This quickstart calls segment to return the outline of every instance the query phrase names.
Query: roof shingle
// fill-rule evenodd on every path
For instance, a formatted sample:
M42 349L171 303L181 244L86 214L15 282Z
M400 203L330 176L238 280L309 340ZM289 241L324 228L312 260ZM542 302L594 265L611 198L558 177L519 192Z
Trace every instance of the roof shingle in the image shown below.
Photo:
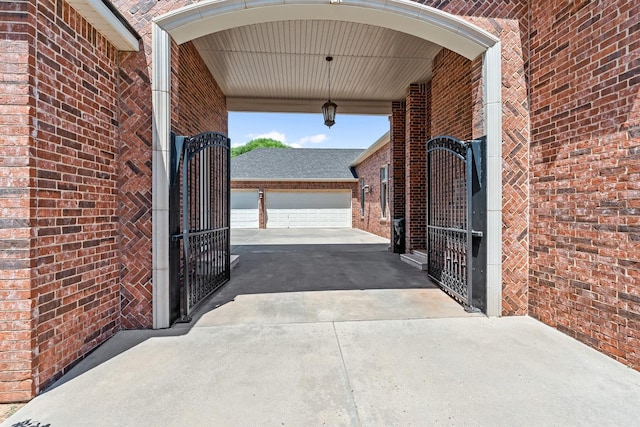
M323 180L334 180L355 179L348 166L365 150L361 149L317 149L279 148L259 148L238 156L231 159L231 179L276 180L280 179L293 180L297 179L304 180L316 179Z

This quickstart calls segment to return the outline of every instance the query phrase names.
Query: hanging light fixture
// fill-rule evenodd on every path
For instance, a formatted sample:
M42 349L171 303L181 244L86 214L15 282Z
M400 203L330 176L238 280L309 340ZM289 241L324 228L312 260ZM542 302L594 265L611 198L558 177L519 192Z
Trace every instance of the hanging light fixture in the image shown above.
M334 58L330 56L328 56L325 58L328 64L328 78L329 94L328 101L323 104L322 109L324 120L324 124L329 127L329 128L335 124L335 118L337 107L335 103L331 101L331 62Z

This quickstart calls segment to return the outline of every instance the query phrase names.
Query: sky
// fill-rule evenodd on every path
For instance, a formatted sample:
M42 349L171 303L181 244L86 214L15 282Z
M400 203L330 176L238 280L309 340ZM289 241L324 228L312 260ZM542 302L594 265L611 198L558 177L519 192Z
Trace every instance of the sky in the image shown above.
M389 130L390 124L387 116L377 116L337 115L335 124L330 129L324 125L322 114L267 113L229 112L229 135L232 146L242 145L253 139L263 137L275 139L296 148L367 148Z

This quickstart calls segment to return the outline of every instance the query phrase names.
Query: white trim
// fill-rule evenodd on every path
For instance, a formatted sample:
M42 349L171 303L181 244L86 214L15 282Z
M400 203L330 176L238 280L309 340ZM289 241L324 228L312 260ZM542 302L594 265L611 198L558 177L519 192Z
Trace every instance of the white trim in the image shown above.
M205 0L198 3L175 10L154 19L156 23L169 32L175 41L180 44L211 33L241 26L267 22L307 19L347 21L378 26L410 34L446 47L470 59L474 59L499 40L495 36L458 17L431 7L422 5L409 0L343 0L333 3L326 0Z
M118 18L104 3L102 0L67 0L70 6L86 19L96 30L106 38L120 51L139 51L139 43L138 39Z
M152 43L154 47L152 54L153 67L151 84L152 88L153 123L152 160L152 261L153 325L155 329L169 327L169 255L168 251L169 237L169 185L170 157L169 136L171 123L170 116L170 105L171 51L169 34L152 22Z
M228 111L245 112L265 112L288 113L316 113L320 112L320 107L327 99L309 100L286 100L274 99L254 98L226 97ZM391 103L387 101L370 101L364 102L333 99L338 104L339 114L346 114L377 115L391 115Z
M354 167L358 165L377 151L386 144L390 142L390 130L384 134L375 142L355 159L349 166Z
M354 182L358 182L358 178L344 178L340 179L324 178L232 178L230 182L296 182L321 182L325 183L328 182L347 183Z
M487 138L487 316L501 316L502 312L502 100L501 43L497 43L485 51L483 64L484 116L485 134Z
M470 59L483 54L484 112L487 139L488 175L488 255L487 272L488 316L500 316L502 308L502 207L501 152L502 148L501 87L501 51L499 39L470 23L450 14L407 0L343 0L336 5L325 0L206 0L155 18L153 26L152 62L153 70L153 186L153 304L154 328L168 327L169 314L168 293L169 285L168 258L168 180L169 161L168 144L170 125L170 34L178 44L206 34L253 23L298 19L324 19L357 22L401 31L441 45Z

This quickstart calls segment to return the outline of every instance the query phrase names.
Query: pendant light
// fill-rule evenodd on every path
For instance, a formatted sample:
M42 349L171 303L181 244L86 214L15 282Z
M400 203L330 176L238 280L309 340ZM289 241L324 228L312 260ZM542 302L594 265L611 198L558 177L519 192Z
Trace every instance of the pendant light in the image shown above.
M335 124L335 118L337 107L335 103L331 101L331 62L334 58L328 55L325 59L328 64L328 71L329 95L328 100L322 107L322 111L324 119L324 124L329 127L329 128Z

